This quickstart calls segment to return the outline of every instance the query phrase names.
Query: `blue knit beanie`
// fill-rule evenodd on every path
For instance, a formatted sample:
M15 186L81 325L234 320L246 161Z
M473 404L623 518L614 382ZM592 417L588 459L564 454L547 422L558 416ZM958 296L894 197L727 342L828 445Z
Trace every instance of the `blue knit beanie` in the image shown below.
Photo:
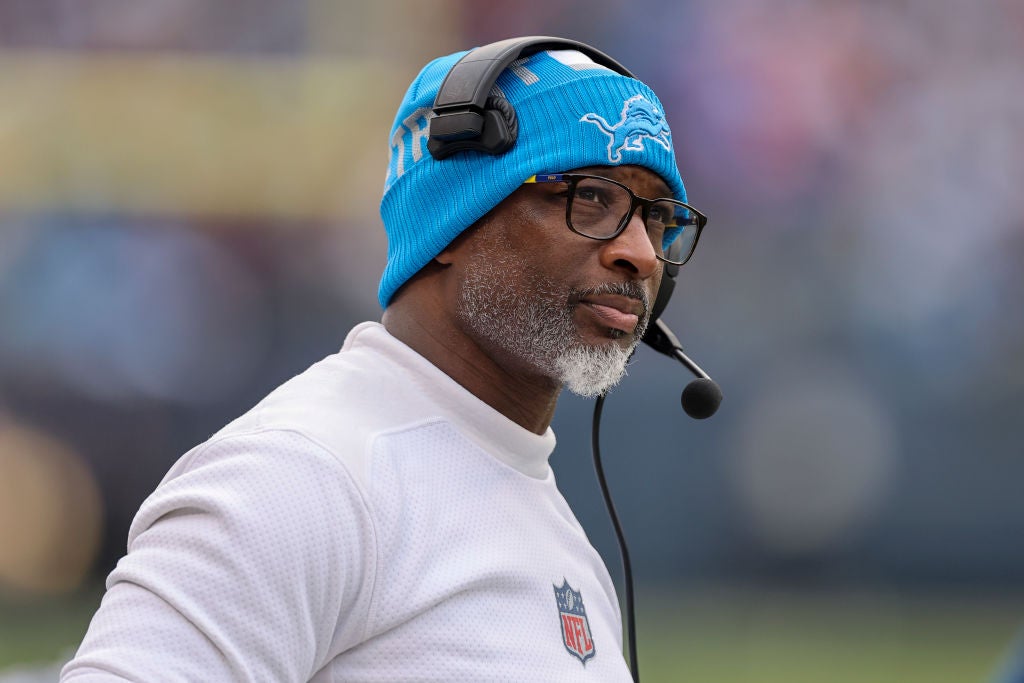
M577 51L546 51L515 62L499 76L494 88L514 106L518 119L518 138L513 148L501 155L491 155L474 151L460 152L438 161L427 150L427 123L438 88L449 70L466 52L456 53L430 62L411 84L399 108L391 133L390 158L380 212L388 237L388 259L378 291L380 304L385 308L399 287L445 248L466 229L512 193L530 176L598 165L639 165L654 171L667 183L676 199L686 201L685 189L676 164L671 135L660 100L645 84L598 65Z

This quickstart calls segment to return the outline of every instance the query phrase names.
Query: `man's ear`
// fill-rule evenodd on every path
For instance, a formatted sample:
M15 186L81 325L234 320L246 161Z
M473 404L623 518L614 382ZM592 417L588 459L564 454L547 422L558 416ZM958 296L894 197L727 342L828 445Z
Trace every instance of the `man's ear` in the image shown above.
M475 226L468 228L461 233L444 248L438 255L434 257L433 261L440 265L447 267L459 258L461 253L464 251L466 243Z
M433 258L433 263L443 267L449 267L456 258L456 253L453 249L453 244L449 244L446 248Z

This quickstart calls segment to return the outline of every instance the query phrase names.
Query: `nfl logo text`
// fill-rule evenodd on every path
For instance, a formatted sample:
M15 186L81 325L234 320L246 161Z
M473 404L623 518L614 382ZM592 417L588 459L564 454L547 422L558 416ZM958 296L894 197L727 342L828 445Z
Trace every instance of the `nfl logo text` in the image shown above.
M563 641L567 650L585 665L587 660L595 655L595 648L581 594L570 587L566 579L563 579L562 587L553 587L559 612Z

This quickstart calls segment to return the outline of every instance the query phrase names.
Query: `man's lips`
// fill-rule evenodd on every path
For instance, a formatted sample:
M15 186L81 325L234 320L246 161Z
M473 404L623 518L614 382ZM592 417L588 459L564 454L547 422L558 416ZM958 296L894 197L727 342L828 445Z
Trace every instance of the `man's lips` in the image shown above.
M624 295L608 294L590 295L582 297L579 303L585 306L607 326L629 334L634 332L644 311L645 307L641 301Z

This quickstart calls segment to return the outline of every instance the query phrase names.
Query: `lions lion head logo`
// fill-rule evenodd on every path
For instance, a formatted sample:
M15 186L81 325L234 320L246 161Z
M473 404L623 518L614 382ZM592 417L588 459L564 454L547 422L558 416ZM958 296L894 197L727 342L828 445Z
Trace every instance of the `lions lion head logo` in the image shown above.
M644 151L644 140L651 140L660 145L667 151L671 151L671 133L661 111L643 95L639 94L627 99L624 103L619 122L610 125L602 116L592 112L581 117L580 121L594 124L610 138L608 145L608 158L611 163L621 163L623 151Z

